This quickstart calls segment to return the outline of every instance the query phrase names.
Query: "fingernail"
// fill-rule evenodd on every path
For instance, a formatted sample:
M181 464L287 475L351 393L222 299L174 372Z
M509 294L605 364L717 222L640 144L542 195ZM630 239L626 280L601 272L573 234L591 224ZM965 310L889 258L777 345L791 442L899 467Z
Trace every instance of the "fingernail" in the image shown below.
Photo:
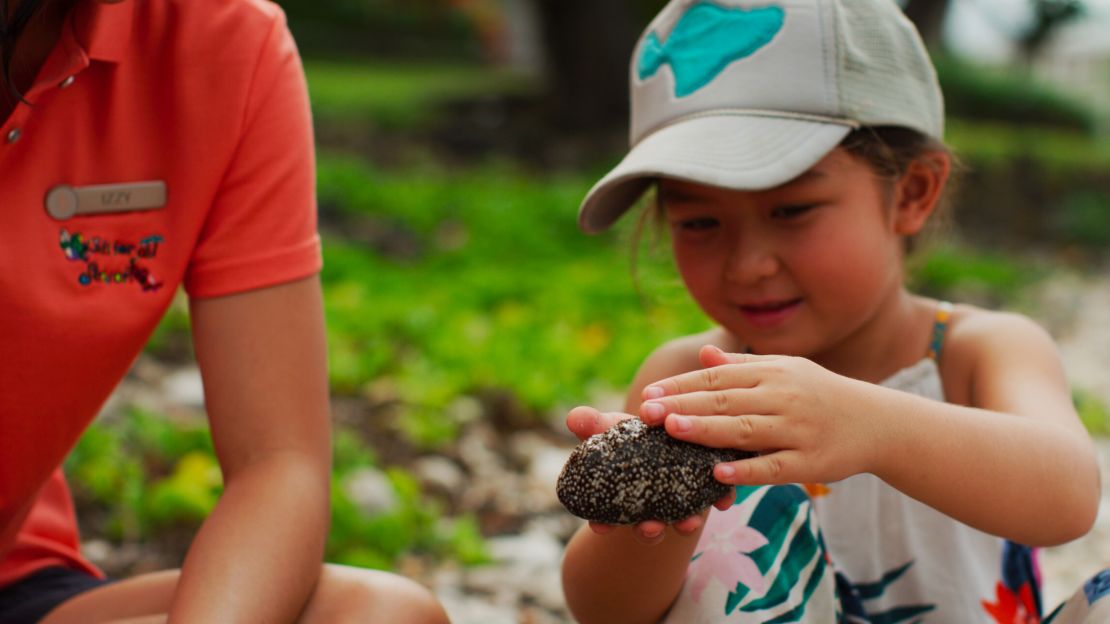
M692 424L689 418L681 416L672 415L670 419L672 423L672 429L677 432L687 432L691 430Z
M648 385L643 392L643 400L657 399L663 397L665 393L662 387L655 385Z
M662 404L651 402L645 402L641 408L641 414L645 417L653 421L663 417L665 410Z
M732 466L726 465L719 465L716 469L717 477L720 479L727 479L732 478L736 474L736 470Z

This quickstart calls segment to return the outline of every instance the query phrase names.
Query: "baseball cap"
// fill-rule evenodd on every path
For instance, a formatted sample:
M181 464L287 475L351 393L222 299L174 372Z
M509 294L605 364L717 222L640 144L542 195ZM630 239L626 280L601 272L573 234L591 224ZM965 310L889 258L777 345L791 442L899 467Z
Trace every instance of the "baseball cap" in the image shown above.
M893 0L671 0L651 22L635 46L630 67L630 152L588 192L580 207L579 224L584 231L596 234L610 226L661 176L741 190L760 190L786 183L809 169L840 143L851 130L865 126L904 126L941 140L943 133L943 100L934 69L918 32Z

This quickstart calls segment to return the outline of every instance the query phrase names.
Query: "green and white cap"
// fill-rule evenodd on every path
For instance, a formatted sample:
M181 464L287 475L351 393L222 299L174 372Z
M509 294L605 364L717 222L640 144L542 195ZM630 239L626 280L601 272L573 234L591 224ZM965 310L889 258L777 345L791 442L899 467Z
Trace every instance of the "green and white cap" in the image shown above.
M783 184L805 172L840 143L851 130L863 126L904 126L941 140L943 133L943 100L934 69L918 32L892 0L671 0L647 28L634 49L631 65L631 150L621 162L589 191L580 208L579 226L588 233L600 232L613 224L659 176L742 190L760 190Z

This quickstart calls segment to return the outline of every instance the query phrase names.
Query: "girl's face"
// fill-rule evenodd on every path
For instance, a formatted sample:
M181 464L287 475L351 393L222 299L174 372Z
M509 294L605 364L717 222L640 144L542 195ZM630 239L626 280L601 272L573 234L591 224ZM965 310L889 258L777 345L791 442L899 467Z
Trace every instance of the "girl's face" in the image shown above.
M709 316L755 352L817 357L861 329L902 286L902 237L896 228L887 193L868 165L838 147L803 175L782 186L763 191L738 191L674 180L661 180L658 191L671 231L673 249L677 265L689 292Z

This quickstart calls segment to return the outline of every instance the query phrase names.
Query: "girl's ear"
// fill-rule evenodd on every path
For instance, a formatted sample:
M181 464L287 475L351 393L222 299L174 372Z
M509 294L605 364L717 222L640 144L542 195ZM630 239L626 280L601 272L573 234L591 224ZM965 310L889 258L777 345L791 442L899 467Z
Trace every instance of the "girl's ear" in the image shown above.
M932 151L917 157L898 181L895 188L894 225L896 233L907 236L918 234L939 203L951 171L952 163L950 154L942 151Z

